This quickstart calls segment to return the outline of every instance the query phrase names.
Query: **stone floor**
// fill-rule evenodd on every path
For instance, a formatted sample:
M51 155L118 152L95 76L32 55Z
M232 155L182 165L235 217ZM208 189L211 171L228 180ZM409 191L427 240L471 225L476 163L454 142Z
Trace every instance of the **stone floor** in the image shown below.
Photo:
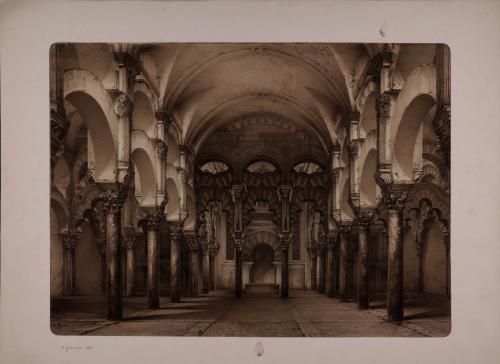
M170 303L168 298L161 298L159 310L146 310L146 297L128 297L124 299L124 321L114 322L104 320L104 298L71 297L52 300L51 328L54 334L63 335L98 335L197 336L239 336L264 337L321 336L325 337L432 336L445 336L450 332L451 326L449 301L438 297L424 296L415 296L407 299L405 307L405 321L400 324L392 323L385 320L386 311L383 300L371 302L371 308L367 310L358 310L355 302L340 303L338 299L328 298L315 292L300 290L291 290L289 299L282 299L277 295L256 295L239 299L234 298L232 292L216 291L196 298L184 297L181 303Z

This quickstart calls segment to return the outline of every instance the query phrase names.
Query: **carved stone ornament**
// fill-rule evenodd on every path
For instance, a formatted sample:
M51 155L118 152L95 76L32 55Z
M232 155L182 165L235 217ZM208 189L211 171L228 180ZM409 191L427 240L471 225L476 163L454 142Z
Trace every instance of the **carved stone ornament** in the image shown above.
M103 201L105 210L109 213L119 213L121 209L125 202L127 193L127 189L125 186L121 186L115 190L107 190L101 193L101 198Z
M206 163L199 167L199 171L200 170L205 173L209 173L214 175L226 172L230 169L229 168L225 163L218 161L210 161Z
M243 247L243 243L244 235L240 232L235 232L233 233L233 237L234 245L236 250L241 251Z
M176 241L180 238L182 232L180 226L176 224L171 224L170 228L171 232L170 234L171 240Z
M199 242L195 235L193 234L186 236L187 244L188 244L189 250L194 251L198 250L199 246Z
M368 212L361 211L360 213L359 211L356 217L356 222L359 227L360 228L365 230L369 230L368 229L371 223L371 214Z
M259 161L251 164L246 168L250 173L258 174L262 175L263 174L269 173L273 173L276 171L276 167L272 164L268 162L263 161Z
M313 162L303 162L293 167L293 170L298 173L304 173L309 175L322 172L322 168L317 164Z
M390 114L390 110L391 104L390 96L386 94L379 94L376 99L376 111L377 119L385 118L389 118Z
M67 250L70 249L75 249L76 245L80 238L80 232L76 231L71 231L63 236L63 248Z
M383 193L384 197L383 195L384 202L389 210L393 210L402 211L408 197L408 191L406 190L401 190L397 191L389 189L388 189Z
M156 139L155 142L158 154L162 160L166 160L167 159L168 151L168 145L164 141L160 139Z
M128 116L130 115L133 109L133 104L129 96L125 93L120 93L116 99L114 104L114 108L115 112L119 117L123 117Z
M279 234L280 240L280 246L282 250L286 250L288 249L290 245L290 241L291 237L292 234L288 233L281 233Z
M278 188L278 197L279 201L283 200L281 199L291 201L293 192L292 190L292 186L290 186L280 185Z

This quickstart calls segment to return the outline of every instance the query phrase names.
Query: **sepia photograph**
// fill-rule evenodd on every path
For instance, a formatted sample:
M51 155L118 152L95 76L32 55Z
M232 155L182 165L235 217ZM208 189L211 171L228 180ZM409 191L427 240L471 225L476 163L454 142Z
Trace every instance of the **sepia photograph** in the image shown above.
M50 331L56 335L127 336L318 337L447 337L452 329L451 271L456 268L450 254L450 213L451 179L450 167L451 63L450 49L445 43L317 43L313 42L225 43L53 43L49 50L50 119L46 121L50 134L50 237L50 289L45 292L50 301Z

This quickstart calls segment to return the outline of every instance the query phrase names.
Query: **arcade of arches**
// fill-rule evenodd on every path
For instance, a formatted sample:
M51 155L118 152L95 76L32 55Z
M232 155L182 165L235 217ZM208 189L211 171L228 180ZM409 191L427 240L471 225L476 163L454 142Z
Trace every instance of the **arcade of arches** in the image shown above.
M50 105L51 109L51 297L53 314L63 318L66 305L74 304L84 314L87 309L81 298L102 302L102 319L122 321L132 306L149 312L216 295L238 302L268 296L285 303L302 294L335 307L350 307L353 314L377 309L386 322L407 322L409 309L438 302L448 307L445 317L449 320L450 280L450 106L449 51L446 46L427 44L178 44L56 44L51 49Z

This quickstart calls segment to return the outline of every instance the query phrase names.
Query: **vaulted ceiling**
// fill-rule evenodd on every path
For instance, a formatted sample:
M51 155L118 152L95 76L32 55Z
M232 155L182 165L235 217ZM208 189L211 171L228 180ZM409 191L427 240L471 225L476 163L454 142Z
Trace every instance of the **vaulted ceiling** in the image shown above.
M197 152L216 130L243 117L261 113L276 116L313 136L326 153L337 141L337 132L341 118L353 110L353 94L357 80L364 70L369 60L370 50L361 44L338 44L292 43L284 44L206 43L195 44L146 45L141 48L139 54L140 62L159 92L161 107L174 115L186 143Z

